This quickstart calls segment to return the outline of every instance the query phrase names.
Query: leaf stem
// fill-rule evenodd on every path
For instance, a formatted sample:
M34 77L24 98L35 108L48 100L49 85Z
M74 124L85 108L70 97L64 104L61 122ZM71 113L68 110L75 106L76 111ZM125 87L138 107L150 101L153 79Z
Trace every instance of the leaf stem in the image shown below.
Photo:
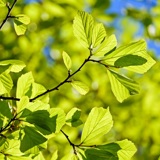
M2 22L0 26L0 30L1 30L3 26L6 22L8 19L9 18L13 17L11 16L10 15L10 14L13 8L17 1L18 0L14 0L14 1L11 7L10 8L9 3L6 3L7 9L8 7L8 12L5 18Z

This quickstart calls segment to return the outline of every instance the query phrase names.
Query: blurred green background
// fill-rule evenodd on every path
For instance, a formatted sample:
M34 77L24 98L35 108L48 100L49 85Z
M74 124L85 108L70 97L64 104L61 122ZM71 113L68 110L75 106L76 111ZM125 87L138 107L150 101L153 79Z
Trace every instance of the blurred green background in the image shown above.
M50 94L50 103L51 107L59 107L64 109L66 113L72 108L75 107L82 109L82 120L85 121L89 112L93 107L100 106L107 108L109 105L114 122L114 126L110 133L106 135L103 140L110 142L127 138L134 142L138 150L133 160L157 160L160 155L160 75L159 71L160 67L159 59L160 53L160 0L150 0L77 0L19 0L13 10L12 15L24 13L29 16L31 20L25 35L21 36L17 36L14 30L12 19L5 23L0 34L0 60L11 59L18 59L24 61L27 66L23 72L32 71L35 81L44 85L47 89L52 88L60 82L68 75L62 59L62 50L66 51L71 56L73 63L73 71L77 69L82 63L89 53L77 41L73 34L72 25L74 17L79 9L89 12L98 21L104 24L108 35L115 34L118 40L118 45L129 43L141 39L145 39L148 45L148 53L158 62L149 71L143 75L136 74L131 72L124 72L126 75L140 83L141 89L141 94L129 98L122 103L118 102L112 93L105 68L96 64L88 63L73 79L84 81L90 88L90 92L85 96L79 95L70 85L66 84L61 87L59 91L54 92ZM59 152L60 158L72 151L71 148L63 135L59 134L49 140L48 149L44 153L48 160L50 156L57 148L64 152ZM64 130L70 137L73 142L78 143L82 127L76 128L65 127ZM0 23L2 22L7 12L7 8L0 8L1 12L0 17ZM17 79L20 74L13 75L15 87L16 88ZM14 0L7 0L12 4ZM14 89L12 95L16 95Z

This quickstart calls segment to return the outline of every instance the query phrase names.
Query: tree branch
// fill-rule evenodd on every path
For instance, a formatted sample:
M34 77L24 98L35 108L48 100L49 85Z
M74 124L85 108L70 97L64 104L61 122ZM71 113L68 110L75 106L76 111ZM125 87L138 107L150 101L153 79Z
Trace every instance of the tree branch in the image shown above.
M6 5L8 9L8 12L5 18L1 24L0 26L0 30L1 30L3 26L6 22L8 19L9 18L13 17L11 16L10 15L10 14L13 8L17 1L18 0L14 0L14 1L11 7L10 7L8 3Z
M78 145L73 144L70 140L68 135L62 130L61 131L68 141L69 143L72 147L75 155L77 155L76 146Z
M57 90L59 90L59 87L66 83L71 82L68 80L72 77L81 70L81 69L86 63L90 61L90 59L91 55L89 55L87 59L85 59L81 66L77 69L74 73L70 74L70 71L66 79L64 80L55 87L51 89L49 89L46 91L42 93L31 99L30 98L30 102L31 102L40 97L50 92Z

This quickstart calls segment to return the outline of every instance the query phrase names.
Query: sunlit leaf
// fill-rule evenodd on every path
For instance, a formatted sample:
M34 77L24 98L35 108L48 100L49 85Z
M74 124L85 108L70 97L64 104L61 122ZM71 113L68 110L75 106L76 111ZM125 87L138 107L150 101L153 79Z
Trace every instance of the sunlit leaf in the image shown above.
M16 33L18 36L21 35L25 34L26 30L26 25L19 21L15 20L14 21L14 26Z
M80 119L81 114L81 110L77 108L72 108L68 113L66 116L66 123L67 125L75 127L81 125L82 123L82 121Z
M125 56L124 56L120 58L115 61L114 66L118 67L122 67L133 66L142 65L148 61L144 58L140 56L134 55L127 55Z
M98 23L94 25L92 37L92 48L94 48L98 46L104 39L105 35L106 37L106 32L103 24L99 23Z
M94 49L96 50L93 50L93 55L99 56L103 56L108 52L112 50L112 49L116 47L117 43L117 41L115 35L112 35L108 37L105 37L104 41L98 46L96 46L98 47Z
M17 60L3 60L5 61L0 61L0 66L10 65L9 69L8 70L8 71L15 72L19 72L26 66L23 61Z
M56 150L52 155L50 160L57 160L58 158L58 150Z
M2 0L0 0L0 7L5 7L6 5L4 1Z
M106 55L103 61L107 64L113 66L116 61L122 57L129 55L134 55L135 57L135 55L143 58L147 60L147 62L142 64L143 65L139 65L124 67L125 68L132 71L139 73L143 73L147 71L155 64L155 60L154 60L150 57L151 56L147 54L146 49L146 42L143 40L139 40L141 41L134 42L127 45L122 46L115 50L109 54Z
M8 73L4 72L1 74L0 75L0 96L2 94L9 93L13 86L13 83L11 77Z
M87 94L89 90L88 86L83 83L79 81L72 81L71 84L79 93L83 95Z
M92 38L93 30L94 22L93 17L89 14L83 11L78 11L77 15L74 20L73 27L73 31L76 37L79 41L84 47L89 48L91 46L92 42Z
M39 95L45 92L46 90L46 88L40 84L33 82L32 85L32 93L30 98L32 98L30 99L34 98ZM44 95L36 99L39 100L45 103L48 103L49 101L49 95L47 94Z
M29 90L31 86L31 84L32 84L34 80L31 72L27 72L29 73L24 74L20 77L19 78L17 84L17 86L16 97L20 98L24 96L25 96L25 95Z
M39 145L43 143L47 140L46 138L36 131L34 130L36 129L27 126L25 127L24 128L24 132L25 134L22 140L21 141L20 149L23 153L24 152L33 147Z
M72 65L72 62L70 57L67 53L63 51L63 53L62 54L64 63L67 69L70 70Z
M109 132L111 128L113 125L112 117L109 111L109 109L105 109L101 107L100 108L96 108L96 107L92 109L84 125L84 128L83 128L81 140L82 144L93 145L95 145L97 140L97 137L101 137L102 136L108 132Z
M134 144L130 141L126 139L124 140L115 142L121 147L121 150L118 151L118 154L119 160L127 160L131 159L131 158L135 153L137 150Z
M50 117L56 117L56 127L53 129L56 129L52 131L58 133L64 125L65 123L65 115L64 110L63 110L60 108L51 108L49 112L50 113Z
M108 75L111 85L112 92L113 92L119 102L121 102L125 99L129 97L131 95L138 94L140 90L139 85L138 83L132 80L127 77L121 75L117 73L112 70L107 70Z
M30 23L30 19L27 15L21 14L15 16L16 18L15 19L20 22L26 25Z

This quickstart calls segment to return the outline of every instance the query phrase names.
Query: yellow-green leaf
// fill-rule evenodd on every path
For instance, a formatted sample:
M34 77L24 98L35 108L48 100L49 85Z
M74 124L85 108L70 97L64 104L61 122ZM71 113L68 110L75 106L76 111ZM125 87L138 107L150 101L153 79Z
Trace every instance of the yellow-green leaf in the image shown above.
M104 27L103 24L99 23L98 23L94 25L92 37L92 48L93 48L97 47L101 42L102 44L102 40L103 42L105 35L106 37L106 32Z
M28 25L30 23L30 19L27 15L23 14L20 14L15 16L17 21L18 21L26 25Z
M117 73L112 70L107 70L108 75L111 85L112 92L113 92L118 101L121 102L125 99L129 97L131 95L138 94L140 90L139 85L138 83L132 80L127 77L121 75Z
M7 71L11 72L9 71L14 72L19 72L26 66L23 61L17 60L5 60L0 62L0 66L10 65L9 69L7 69Z
M79 93L83 95L87 94L89 90L88 86L83 83L79 81L72 81L71 84Z
M5 7L6 5L4 1L2 0L0 0L0 7Z
M13 86L13 83L11 77L8 73L4 72L1 74L0 75L0 95L7 93L9 93Z
M155 64L155 60L152 59L148 53L147 55L146 48L146 42L143 40L139 40L141 41L134 42L127 45L122 46L115 50L109 54L106 55L103 61L104 62L108 65L114 66L114 64L119 58L129 55L134 55L139 56L147 60L147 62L142 64L143 65L127 66L123 68L125 68L132 71L139 73L143 73L147 71Z
M64 63L67 69L70 70L72 65L72 62L70 56L65 52L63 52L62 55Z
M79 41L84 47L89 48L91 46L92 42L92 37L94 22L93 17L89 14L83 11L78 11L77 15L74 20L73 26L73 30L74 34Z
M14 20L14 27L17 35L20 36L18 35L23 35L26 31L26 25L25 25L22 23L16 20Z
M101 107L100 108L94 107L96 108L93 108L89 114L89 115L84 125L84 127L82 133L81 142L82 144L91 145L96 145L96 143L98 139L99 138L105 134L110 131L110 130L113 125L112 117L109 111L109 107L108 109L105 109Z
M115 142L122 148L118 151L118 156L119 160L130 160L132 156L136 153L137 150L134 144L130 141L126 139L124 140Z
M93 50L93 55L98 56L103 56L108 52L112 50L112 49L116 47L117 43L117 41L115 35L112 35L108 37L105 37L104 41L98 46L96 46L98 47L94 49L96 50Z

